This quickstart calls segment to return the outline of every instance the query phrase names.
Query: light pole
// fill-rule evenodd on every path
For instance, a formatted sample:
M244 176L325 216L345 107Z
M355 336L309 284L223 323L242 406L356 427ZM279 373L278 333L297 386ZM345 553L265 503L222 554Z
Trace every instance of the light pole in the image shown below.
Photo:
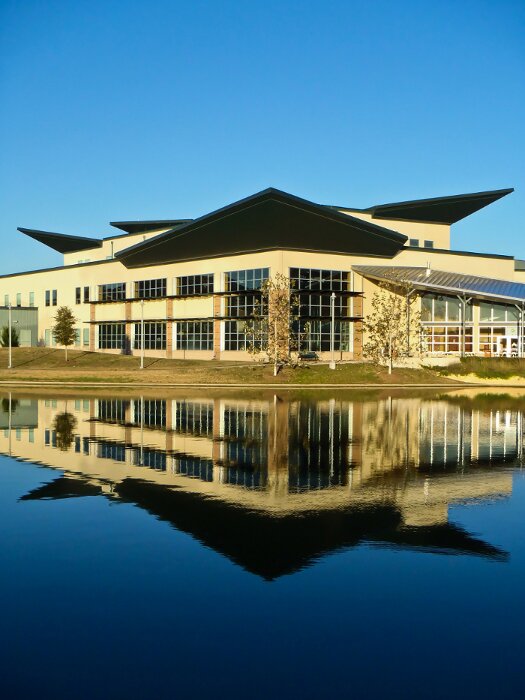
M144 369L144 347L145 343L144 320L144 298L141 301L141 354L140 369Z
M335 301L336 297L335 292L332 292L330 299L331 318L330 341L330 345L331 359L329 365L329 369L335 370L336 365L335 362Z

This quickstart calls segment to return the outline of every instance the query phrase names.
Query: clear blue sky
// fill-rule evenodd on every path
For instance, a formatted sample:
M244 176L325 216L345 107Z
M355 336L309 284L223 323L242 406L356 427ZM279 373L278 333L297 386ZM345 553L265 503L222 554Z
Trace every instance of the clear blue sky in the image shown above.
M194 217L271 185L321 203L363 207L378 203L515 186L518 191L454 227L453 247L525 256L525 2L521 0L389 0L303 1L105 0L0 0L0 229L2 245L0 273L58 264L60 256L15 231L17 226L84 235L110 235L109 220Z

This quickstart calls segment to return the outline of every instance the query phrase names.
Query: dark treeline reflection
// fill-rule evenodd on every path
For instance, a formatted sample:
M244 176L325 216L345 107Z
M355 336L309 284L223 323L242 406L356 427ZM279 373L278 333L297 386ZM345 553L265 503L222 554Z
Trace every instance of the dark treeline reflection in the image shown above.
M277 395L265 400L218 398L153 399L139 396L127 399L99 398L27 398L13 394L2 397L0 417L1 452L60 470L61 476L23 496L22 501L97 496L133 503L223 553L248 570L268 579L298 570L328 552L365 542L396 548L407 547L448 554L470 554L504 561L508 554L448 521L449 505L505 497L512 493L512 467L522 465L523 415L520 405L509 400L454 396L439 398L410 398L297 400Z

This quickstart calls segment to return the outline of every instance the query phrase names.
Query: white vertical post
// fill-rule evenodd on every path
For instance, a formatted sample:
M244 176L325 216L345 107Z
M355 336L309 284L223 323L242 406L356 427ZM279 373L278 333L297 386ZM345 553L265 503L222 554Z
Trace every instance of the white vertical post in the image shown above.
M335 370L335 306L335 301L336 297L335 292L332 292L330 299L331 313L331 319L330 342L330 346L331 358L329 366L330 369Z
M144 353L145 339L144 316L144 298L141 301L141 352L140 369L144 369Z
M8 308L8 369L12 369L12 305L9 301Z

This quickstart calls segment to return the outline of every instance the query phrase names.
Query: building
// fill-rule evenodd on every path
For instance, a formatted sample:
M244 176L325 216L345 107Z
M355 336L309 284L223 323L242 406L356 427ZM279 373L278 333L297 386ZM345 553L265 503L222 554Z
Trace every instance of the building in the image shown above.
M85 350L135 354L140 350L144 318L144 351L147 355L172 358L237 360L248 357L244 321L252 315L263 281L279 272L292 279L300 299L300 324L308 330L302 349L324 355L330 350L330 294L335 293L335 347L338 359L360 359L363 341L362 320L367 315L372 295L378 284L402 273L418 294L427 355L468 353L483 356L524 355L525 262L511 257L453 250L450 245L451 225L514 191L510 189L378 205L366 209L320 205L271 188L196 219L111 222L120 233L101 239L76 236L23 228L19 231L63 254L63 266L0 276L0 304L15 307L37 308L38 324L25 328L22 344L53 346L52 321L59 305L72 308L78 320L76 346Z

